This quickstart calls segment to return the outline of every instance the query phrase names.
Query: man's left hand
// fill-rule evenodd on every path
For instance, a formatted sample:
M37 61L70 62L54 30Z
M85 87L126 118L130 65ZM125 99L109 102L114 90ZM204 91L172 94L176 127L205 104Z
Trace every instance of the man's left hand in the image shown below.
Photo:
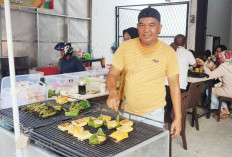
M179 135L181 131L181 119L176 119L176 117L171 126L171 132L172 138L176 138L178 135L179 137Z

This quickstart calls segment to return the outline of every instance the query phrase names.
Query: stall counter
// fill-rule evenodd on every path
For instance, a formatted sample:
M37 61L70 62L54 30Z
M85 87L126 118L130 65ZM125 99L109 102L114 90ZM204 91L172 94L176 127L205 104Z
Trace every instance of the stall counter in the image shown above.
M5 129L0 126L0 148L1 156L4 157L16 157L16 152L14 138L14 134L11 132ZM27 149L23 149L23 157L54 157L59 156L49 151L47 151L47 150L40 147L36 146L33 144L29 144Z

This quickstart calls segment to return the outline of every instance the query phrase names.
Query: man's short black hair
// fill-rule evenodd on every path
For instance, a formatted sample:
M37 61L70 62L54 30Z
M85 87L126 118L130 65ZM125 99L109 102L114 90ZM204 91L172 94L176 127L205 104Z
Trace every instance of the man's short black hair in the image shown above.
M180 34L179 34L175 36L174 41L177 45L178 46L184 46L184 43L185 45L187 40L186 37L184 35Z
M138 22L141 18L150 17L157 19L160 23L161 20L160 13L158 12L159 11L153 8L146 8L142 10L141 10L138 16Z

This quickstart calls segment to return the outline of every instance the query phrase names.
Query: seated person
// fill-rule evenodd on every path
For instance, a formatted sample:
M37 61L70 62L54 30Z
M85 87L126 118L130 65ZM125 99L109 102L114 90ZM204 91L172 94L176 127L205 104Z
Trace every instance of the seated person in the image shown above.
M209 75L209 78L221 78L222 82L222 86L218 87L212 88L211 105L211 109L217 109L219 104L218 96L223 96L232 98L232 56L232 52L230 51L223 51L218 56L221 62L221 63L218 68L217 68L212 71L207 67L203 61L197 60L197 63L204 66L204 69L205 73ZM227 106L225 102L223 102L220 114L220 118L228 118L230 113Z
M128 28L124 30L123 31L123 40L125 41L131 39L137 38L139 35L138 36L138 32L137 28L131 27L129 28Z
M220 53L223 51L227 50L227 47L224 45L218 45L215 49L215 54L213 54L217 57L219 56L219 52Z
M188 84L187 80L187 76L189 67L189 65L192 65L194 68L197 64L196 65L196 61L193 55L189 50L185 49L186 44L186 40L187 41L185 36L181 34L180 34L175 37L173 45L174 45L175 48L177 45L176 53L178 61L180 73L179 71L179 82L181 90L181 92L187 91L186 90L187 84ZM172 103L171 99L170 92L167 79L165 80L166 90L166 97L167 105L166 110L170 111L172 107Z
M58 43L54 48L55 50L60 51L61 58L59 59L58 63L59 71L61 68L61 63L62 59L64 56L64 43L62 42Z
M211 56L211 51L210 50L206 50L206 52L205 50L201 58L204 62L208 59L209 56Z
M61 58L59 62L60 62L60 74L67 73L77 72L84 71L86 70L84 66L81 61L78 60L73 54L73 49L71 45L71 43L58 43L54 48L55 50L59 50L62 58Z

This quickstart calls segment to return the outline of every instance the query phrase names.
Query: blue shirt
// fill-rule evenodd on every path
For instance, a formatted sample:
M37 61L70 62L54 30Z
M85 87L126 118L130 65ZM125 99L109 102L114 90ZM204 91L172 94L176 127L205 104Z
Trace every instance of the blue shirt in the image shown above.
M72 55L68 60L64 58L62 58L61 65L60 74L67 73L78 72L82 71L86 71L85 67L84 66L81 61L79 61L76 57Z

